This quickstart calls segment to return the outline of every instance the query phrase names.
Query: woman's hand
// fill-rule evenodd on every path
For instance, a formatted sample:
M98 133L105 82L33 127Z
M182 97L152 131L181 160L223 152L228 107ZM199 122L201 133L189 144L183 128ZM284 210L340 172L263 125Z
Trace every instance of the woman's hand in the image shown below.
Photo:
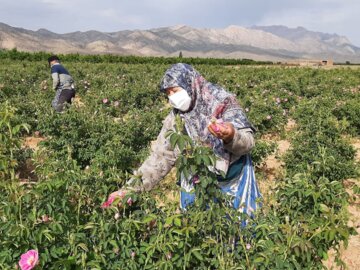
M109 208L113 203L116 199L120 198L120 203L119 201L118 206L121 206L121 200L126 196L129 191L125 189L119 189L119 190L114 192L109 195L107 201L106 200L103 204L102 202L101 208L106 209L104 208Z
M118 198L123 199L129 192L129 190L122 188L123 189L119 189L119 190L114 192L109 195L109 199L110 197L116 199L114 198Z
M208 130L216 137L223 140L225 142L223 143L228 143L232 141L233 137L234 137L235 131L233 124L232 124L228 122L225 122L221 123L212 123L208 125Z

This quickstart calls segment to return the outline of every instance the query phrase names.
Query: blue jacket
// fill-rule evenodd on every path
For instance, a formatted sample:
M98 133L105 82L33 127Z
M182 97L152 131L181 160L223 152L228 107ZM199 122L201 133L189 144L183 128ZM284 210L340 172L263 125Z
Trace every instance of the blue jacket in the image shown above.
M70 74L69 73L66 68L64 68L60 63L56 63L51 66L51 73L53 81L53 89L57 90L60 89L74 89L74 81Z

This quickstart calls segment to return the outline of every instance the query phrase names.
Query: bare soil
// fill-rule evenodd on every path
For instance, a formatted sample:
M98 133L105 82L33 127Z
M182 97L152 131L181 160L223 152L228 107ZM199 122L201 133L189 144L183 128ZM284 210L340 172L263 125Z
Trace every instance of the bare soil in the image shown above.
M81 99L77 94L73 99L73 104L76 105L74 106L79 108L84 106L85 105L81 100Z
M354 194L353 189L354 185L360 186L360 181L359 177L358 179L349 179L344 182L345 187L351 198L349 204L348 209L350 217L348 225L355 228L358 235L351 236L347 248L343 244L340 249L340 258L345 262L346 266L345 268L337 265L334 261L334 257L332 255L336 252L332 251L329 252L329 259L324 262L324 264L328 269L335 270L340 270L344 269L353 270L360 270L360 198L359 194ZM360 163L360 139L352 140L352 144L357 151L355 160Z
M341 270L345 269L352 270L356 270L360 269L360 197L358 194L354 194L353 189L354 185L360 186L360 179L349 179L344 181L344 185L347 191L351 198L349 203L348 210L350 218L349 219L348 225L355 228L355 229L358 234L350 237L347 248L344 244L341 245L340 250L340 256L341 260L345 262L346 267L338 266L334 260L335 250L328 251L329 259L324 261L324 265L329 269L334 270ZM357 162L360 162L360 139L352 140L352 146L356 149L357 153L355 158Z
M358 235L354 235L350 237L347 248L344 244L341 245L340 250L340 257L342 261L346 264L345 268L336 264L334 260L335 252L333 249L328 252L329 259L323 262L325 266L329 269L334 270L341 270L343 269L356 270L360 269L360 195L353 194L352 187L355 185L359 185L359 179L350 179L344 182L347 187L346 191L350 194L351 198L348 208L350 218L348 224L349 226L354 227Z
M34 137L30 136L25 138L23 143L23 147L26 148L26 147L31 149L35 151L38 150L39 146L38 146L40 142L45 140L45 138L41 137Z
M26 160L20 163L18 168L17 169L17 175L20 180L20 185L27 184L31 184L36 183L37 179L37 177L35 173L35 166L32 159L26 159ZM33 151L37 151L39 148L39 144L40 142L45 140L45 138L37 136L28 136L30 137L25 137L25 138L22 145L23 148L29 148L33 150Z

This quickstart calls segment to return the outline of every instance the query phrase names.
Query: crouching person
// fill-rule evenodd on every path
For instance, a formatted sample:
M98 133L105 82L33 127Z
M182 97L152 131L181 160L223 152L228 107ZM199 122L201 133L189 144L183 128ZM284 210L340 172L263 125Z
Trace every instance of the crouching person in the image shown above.
M51 73L53 82L53 89L57 91L54 98L52 101L52 107L58 112L62 112L64 108L66 103L71 104L72 100L75 96L75 92L74 81L67 69L63 67L60 63L60 59L55 55L48 58L48 62L51 69Z

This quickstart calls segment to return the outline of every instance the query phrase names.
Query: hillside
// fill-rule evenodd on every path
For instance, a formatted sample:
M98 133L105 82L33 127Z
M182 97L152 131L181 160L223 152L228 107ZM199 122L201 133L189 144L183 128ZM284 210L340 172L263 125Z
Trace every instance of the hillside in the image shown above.
M45 29L40 29L36 31L13 27L0 22L0 48L7 49L16 48L23 51L47 51L57 53L68 53L97 54L108 53L126 55L155 56L177 56L180 51L187 57L247 58L258 60L269 60L273 61L297 59L330 59L341 62L349 61L354 62L360 62L360 49L352 44L346 37L333 34L309 31L303 27L291 28L283 26L256 26L249 28L232 25L222 29L198 29L183 25L145 30L127 30L115 32L103 32L97 31L75 32L63 34L54 33Z

